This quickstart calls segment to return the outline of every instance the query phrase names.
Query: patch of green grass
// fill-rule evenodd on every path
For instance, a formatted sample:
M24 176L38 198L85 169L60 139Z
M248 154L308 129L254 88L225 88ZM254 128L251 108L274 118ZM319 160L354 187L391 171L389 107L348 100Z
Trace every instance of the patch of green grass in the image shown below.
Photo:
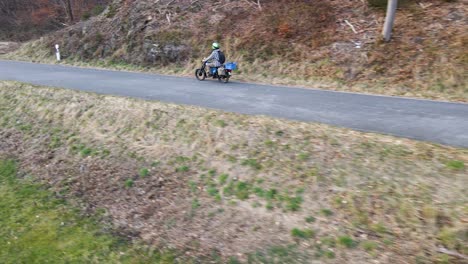
M322 237L320 241L322 245L324 245L330 248L334 248L336 245L336 239L332 237Z
M235 257L230 257L228 261L228 264L240 264L241 262Z
M357 242L353 240L350 236L341 236L338 238L338 242L339 244L348 248L352 248L356 247L357 243Z
M83 148L80 152L80 155L83 157L87 157L92 155L93 153L93 149L89 148L85 147L87 148Z
M312 223L316 221L316 218L312 216L309 216L305 218L305 221L308 223Z
M332 216L333 214L333 212L329 209L321 209L321 212L323 215L329 217L327 216Z
M273 147L275 143L273 142L275 141L269 140L268 140L264 142L265 146L269 147Z
M126 188L130 188L134 186L134 181L131 179L127 179L124 184Z
M147 177L149 174L149 170L146 168L141 168L139 171L139 176L142 177Z
M61 146L62 144L60 137L56 136L52 136L50 141L49 146L51 149L55 149Z
M453 170L462 170L466 167L465 166L464 162L457 160L451 160L446 163L446 167Z
M269 201L270 202L267 202L266 206L265 206L267 210L273 210L274 208L274 207L273 203Z
M27 132L32 130L32 126L29 124L22 124L20 125L19 126L19 130L24 131L22 132Z
M265 197L266 199L270 200L274 200L276 197L278 193L279 192L275 189L270 189L266 192Z
M295 212L295 211L299 211L301 207L302 201L303 203L303 198L300 196L292 197L286 196L288 197L285 197L286 204L286 208L287 210Z
M196 209L200 207L201 205L198 199L197 200L196 198L192 200L192 209Z
M235 194L237 198L241 200L245 200L249 198L250 192L251 187L249 183L241 181L239 181L236 185L236 192Z
M263 189L260 187L255 187L253 190L254 193L259 197L263 198L265 196L265 192L264 189Z
M295 228L291 230L291 235L294 237L304 239L309 239L315 236L315 232L313 230L309 229L303 229L303 230L296 228Z
M223 194L226 196L230 196L234 195L235 187L233 182L231 180L227 186L223 188Z
M457 247L456 246L459 244L456 231L448 228L444 228L437 234L437 238L441 243L441 244L448 248L452 249Z
M227 126L227 123L223 120L216 120L215 123L215 125L223 128Z
M372 241L365 241L361 243L362 246L365 251L369 252L373 252L378 246L378 244L376 242Z
M305 161L309 159L310 155L307 153L301 153L298 155L298 159L302 161Z
M176 168L176 172L188 172L190 170L189 166L185 165L183 166L179 166L181 167Z
M129 244L125 240L102 232L103 229L94 218L85 217L65 202L56 198L53 193L36 184L22 180L16 179L16 164L11 161L0 161L0 246L0 263L174 263L175 257L171 254L162 254L156 251L143 248L135 244Z
M213 186L209 187L208 186L207 192L209 195L214 197L219 194L219 192L217 188Z
M253 169L258 170L262 169L262 165L255 159L246 159L242 161L241 165L246 166L248 166L252 168Z
M185 163L190 161L190 158L188 157L182 156L178 156L175 158L175 162L181 164L181 163Z
M247 263L263 263L267 264L280 263L306 263L310 262L310 256L304 252L304 250L299 249L298 246L293 244L294 245L278 246L274 246L261 251L258 251L254 253L248 254L248 259Z
M229 175L227 174L222 174L218 177L218 181L220 185L222 185L226 184L227 180L229 177Z
M388 232L388 231L384 224L380 223L376 223L371 225L371 230L375 232L380 234L384 234Z
M188 182L191 191L192 193L196 193L197 191L197 184L193 181L189 181L189 184Z

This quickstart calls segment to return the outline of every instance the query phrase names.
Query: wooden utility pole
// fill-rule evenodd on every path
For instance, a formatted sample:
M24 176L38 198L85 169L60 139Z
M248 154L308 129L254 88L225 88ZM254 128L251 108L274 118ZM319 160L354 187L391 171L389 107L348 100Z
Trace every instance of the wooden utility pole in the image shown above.
M388 0L387 10L386 17L383 29L383 32L382 32L384 40L388 42L391 38L392 30L395 18L396 11L398 3L398 0Z

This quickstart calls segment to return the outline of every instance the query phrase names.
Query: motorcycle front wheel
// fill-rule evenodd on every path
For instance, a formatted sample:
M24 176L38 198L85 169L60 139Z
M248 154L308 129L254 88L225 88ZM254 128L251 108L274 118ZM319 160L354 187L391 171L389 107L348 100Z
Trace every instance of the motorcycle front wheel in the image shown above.
M195 72L195 77L196 75L197 80L201 81L205 80L206 76L206 72L205 71L201 69L197 69Z

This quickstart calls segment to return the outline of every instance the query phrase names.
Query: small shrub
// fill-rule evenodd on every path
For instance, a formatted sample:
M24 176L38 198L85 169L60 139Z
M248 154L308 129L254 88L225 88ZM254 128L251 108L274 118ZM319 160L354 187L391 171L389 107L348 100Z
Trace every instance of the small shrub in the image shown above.
M309 216L305 218L305 221L308 223L312 223L316 221L316 218L312 216Z
M450 249L456 248L459 243L459 239L458 239L456 231L448 228L444 228L437 234L437 238L441 243L441 244Z
M357 244L351 237L347 236L342 236L338 238L338 240L339 244L348 248L352 248L356 246Z
M141 170L140 168L139 175L141 177L147 177L149 174L149 170L146 168L142 168Z
M125 184L126 189L127 188L130 188L134 186L134 181L131 179L127 179L124 184Z
M102 13L105 9L106 8L102 5L97 5L91 10L91 14L94 16L96 16Z
M112 3L109 7L108 13L106 15L107 18L112 18L116 15L117 11L117 9Z
M314 231L310 229L306 229L302 230L297 228L295 228L291 230L291 235L294 237L304 239L309 239L315 236L315 232Z
M280 137L284 135L284 132L280 130L278 131L277 132L276 130L275 135Z
M369 6L375 8L380 8L378 9L386 8L387 4L387 1L389 0L367 0Z

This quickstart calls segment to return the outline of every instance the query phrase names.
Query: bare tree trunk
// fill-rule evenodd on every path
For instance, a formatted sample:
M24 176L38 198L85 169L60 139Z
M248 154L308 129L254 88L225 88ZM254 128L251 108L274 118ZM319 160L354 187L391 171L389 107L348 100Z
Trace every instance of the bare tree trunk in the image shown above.
M68 11L66 11L69 17L70 23L73 23L74 21L74 17L72 5L71 1L73 0L66 0L66 10Z
M388 42L391 38L392 30L395 18L396 11L398 3L398 0L388 0L387 12L385 21L382 34L383 34L383 36L384 40Z

